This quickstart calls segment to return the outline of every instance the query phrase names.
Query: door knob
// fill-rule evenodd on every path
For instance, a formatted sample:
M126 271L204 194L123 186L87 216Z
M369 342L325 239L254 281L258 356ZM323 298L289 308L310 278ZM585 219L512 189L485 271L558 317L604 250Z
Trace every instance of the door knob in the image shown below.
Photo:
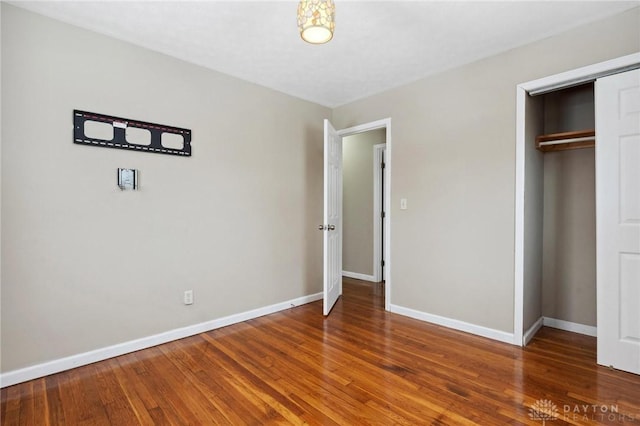
M318 228L318 230L322 230L321 231L325 230L325 226L323 225L319 225Z
M332 231L330 230L335 230L335 225L328 225L327 229L328 227L328 230Z

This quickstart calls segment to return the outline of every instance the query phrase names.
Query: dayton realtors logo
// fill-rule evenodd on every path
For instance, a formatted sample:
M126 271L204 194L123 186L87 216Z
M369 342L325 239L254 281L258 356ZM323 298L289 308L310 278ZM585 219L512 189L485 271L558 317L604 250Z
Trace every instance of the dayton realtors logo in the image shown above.
M568 421L576 421L587 422L591 421L598 422L617 422L624 423L640 421L640 415L633 415L619 412L618 405L581 404L572 405L563 405L562 419Z
M542 421L543 426L548 421L553 421L558 419L569 422L602 422L606 421L613 422L631 422L640 421L640 415L635 416L619 412L618 405L581 404L569 405L566 404L561 407L562 411L560 411L557 405L550 400L545 399L541 399L536 401L529 409L529 417L533 420Z
M542 421L542 424L545 425L546 421L555 420L559 417L559 413L556 404L549 400L537 400L529 409L529 417L534 420Z

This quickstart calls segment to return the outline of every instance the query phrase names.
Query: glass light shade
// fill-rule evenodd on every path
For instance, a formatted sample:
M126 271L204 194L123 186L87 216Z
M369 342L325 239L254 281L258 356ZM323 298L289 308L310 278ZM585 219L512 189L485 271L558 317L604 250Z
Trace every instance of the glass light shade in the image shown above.
M320 44L328 42L332 39L335 26L335 6L332 0L301 0L298 6L298 25L302 39L313 44Z

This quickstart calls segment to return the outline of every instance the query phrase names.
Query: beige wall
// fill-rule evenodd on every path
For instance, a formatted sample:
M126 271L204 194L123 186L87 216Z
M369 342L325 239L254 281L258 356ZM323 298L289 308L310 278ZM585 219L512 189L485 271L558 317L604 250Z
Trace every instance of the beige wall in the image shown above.
M544 107L544 134L580 130L591 130L595 129L595 116L594 87L593 82L579 86L558 91L539 96L543 99Z
M374 229L373 206L373 146L385 142L386 129L382 128L354 135L343 138L343 271L373 276L374 272L373 267Z
M8 371L319 292L322 288L322 235L315 228L322 220L322 121L331 114L329 109L78 28L35 15L2 3L2 244L5 249L2 258L2 372ZM72 112L74 108L188 128L193 131L193 156L188 158L82 146L72 144ZM141 190L121 192L116 185L117 167L137 168L140 172ZM192 306L182 305L183 290L193 289L195 302Z
M338 129L387 117L393 120L392 184L391 193L392 216L391 259L392 304L508 332L513 332L514 291L514 236L515 110L516 84L640 51L640 8L501 54L464 66L334 109L333 120ZM408 198L408 210L399 210L399 198Z
M596 327L596 253L595 152L594 148L549 153L544 153L544 202L543 267L543 316Z

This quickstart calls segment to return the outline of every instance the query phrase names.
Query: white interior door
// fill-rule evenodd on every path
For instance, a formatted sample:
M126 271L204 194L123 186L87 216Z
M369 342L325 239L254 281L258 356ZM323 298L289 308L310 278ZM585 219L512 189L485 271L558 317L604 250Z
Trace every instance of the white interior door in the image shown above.
M329 121L325 119L324 124L324 211L323 218L324 222L322 226L324 251L323 261L324 267L323 289L324 295L323 314L328 315L342 292L342 166L342 137L338 134Z
M597 305L598 363L640 375L640 69L602 78L596 81L596 159L597 233Z

